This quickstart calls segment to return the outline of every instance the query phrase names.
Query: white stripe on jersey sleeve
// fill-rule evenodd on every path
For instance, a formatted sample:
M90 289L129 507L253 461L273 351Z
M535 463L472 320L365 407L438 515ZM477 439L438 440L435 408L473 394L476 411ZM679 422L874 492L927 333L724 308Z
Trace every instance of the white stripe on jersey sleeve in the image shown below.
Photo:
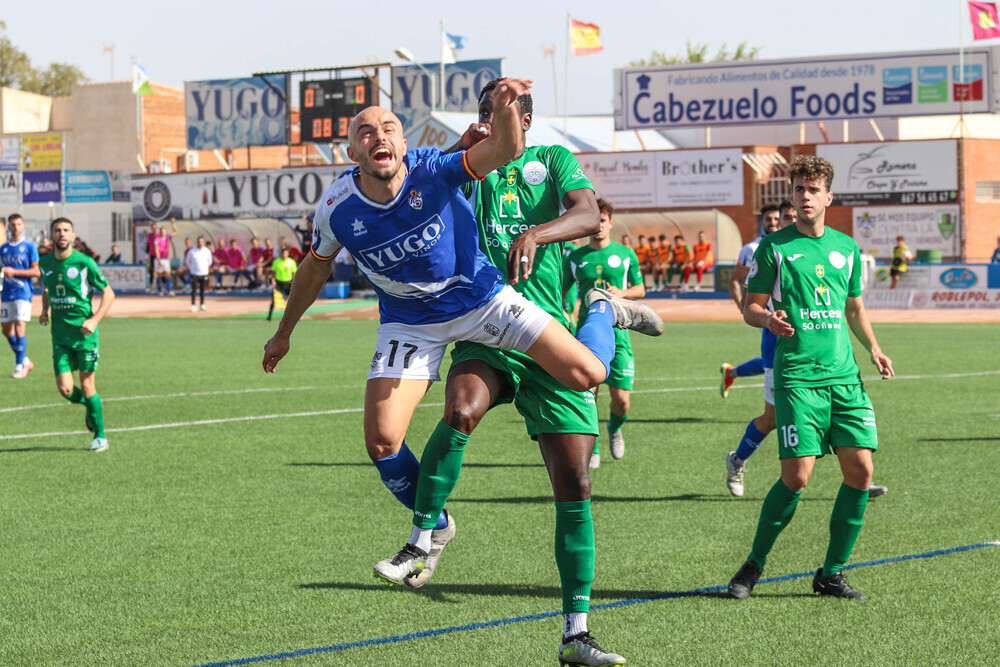
M774 286L772 293L772 299L776 301L782 301L781 282L782 261L783 257L780 251L776 248L774 248L776 267Z
M313 253L320 258L328 258L333 257L342 245L333 233L330 221L338 205L342 203L352 194L349 186L354 177L351 176L336 179L324 192L314 214L314 237L311 243Z

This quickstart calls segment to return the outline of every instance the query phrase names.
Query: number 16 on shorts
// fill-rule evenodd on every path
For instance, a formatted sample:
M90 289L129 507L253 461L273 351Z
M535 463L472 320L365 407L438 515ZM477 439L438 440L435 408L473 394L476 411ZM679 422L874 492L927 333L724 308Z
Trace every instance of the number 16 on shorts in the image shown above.
M780 428L780 443L782 447L792 448L796 448L799 443L798 429L796 425L792 424L788 425L782 425Z

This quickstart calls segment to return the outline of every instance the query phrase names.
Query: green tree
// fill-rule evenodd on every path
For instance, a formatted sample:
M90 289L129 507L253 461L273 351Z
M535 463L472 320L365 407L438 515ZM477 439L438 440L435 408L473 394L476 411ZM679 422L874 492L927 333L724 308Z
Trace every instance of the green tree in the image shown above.
M61 63L51 63L47 69L37 69L32 67L28 56L15 45L11 41L7 35L5 22L0 21L0 87L17 88L26 91L51 96L70 96L73 87L79 83L89 80L78 66Z
M630 62L629 65L635 67L671 65L720 61L730 61L753 60L757 58L762 47L750 47L746 41L738 45L735 51L729 52L726 44L720 46L714 57L709 58L709 44L693 44L687 40L685 54L679 54L668 56L664 51L654 51L649 58Z

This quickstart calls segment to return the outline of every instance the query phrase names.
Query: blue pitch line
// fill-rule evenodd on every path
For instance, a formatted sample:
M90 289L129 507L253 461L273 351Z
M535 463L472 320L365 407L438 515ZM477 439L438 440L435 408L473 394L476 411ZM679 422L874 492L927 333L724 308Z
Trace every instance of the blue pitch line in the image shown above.
M298 657L315 654L341 651L349 649L381 645L512 624L561 616L561 611L541 613L406 634L320 647L199 665L195 667L225 667ZM916 559L923 559L994 546L1000 546L1000 542L986 542L921 553L864 562L845 566L844 570L874 566ZM728 585L719 585L681 592L674 592L601 604L591 607L592 611L622 607L659 600L698 596L727 590ZM814 576L815 571L759 579L758 584L788 581Z

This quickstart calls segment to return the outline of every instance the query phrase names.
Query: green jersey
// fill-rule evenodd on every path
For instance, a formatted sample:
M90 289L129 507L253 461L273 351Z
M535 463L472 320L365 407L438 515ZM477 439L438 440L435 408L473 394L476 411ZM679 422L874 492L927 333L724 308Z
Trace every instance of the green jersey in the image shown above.
M756 250L748 277L748 292L771 295L774 309L788 312L787 322L796 330L791 337L778 336L774 367L775 388L814 387L860 383L859 370L854 357L845 312L847 298L861 296L859 248L851 237L827 227L820 237L806 236L792 226L765 236Z
M485 179L465 186L465 192L474 206L479 227L481 248L493 264L505 274L507 265L507 253L513 241L522 233L536 226L555 220L564 212L563 196L573 190L593 187L574 155L562 146L533 146L527 147L520 157L487 175ZM563 290L563 243L557 243L538 247L530 280L518 282L514 287L529 299L563 324L569 325L561 305Z
M83 335L80 329L84 321L94 315L91 300L95 291L103 290L108 284L93 259L75 250L68 257L62 260L57 259L54 252L42 256L39 263L42 274L42 281L48 293L48 298L51 314L51 326L53 342L68 347L85 340L98 338L98 330L88 337Z
M298 266L294 259L290 258L278 258L272 261L271 269L274 275L275 280L279 282L291 282L297 270Z
M567 258L564 265L564 279L567 285L574 282L579 284L579 295L586 295L589 289L613 287L623 290L635 285L642 284L642 277L637 256L633 249L612 241L607 247L599 249L583 246L573 251ZM582 304L578 316L581 323L587 314L586 304Z

